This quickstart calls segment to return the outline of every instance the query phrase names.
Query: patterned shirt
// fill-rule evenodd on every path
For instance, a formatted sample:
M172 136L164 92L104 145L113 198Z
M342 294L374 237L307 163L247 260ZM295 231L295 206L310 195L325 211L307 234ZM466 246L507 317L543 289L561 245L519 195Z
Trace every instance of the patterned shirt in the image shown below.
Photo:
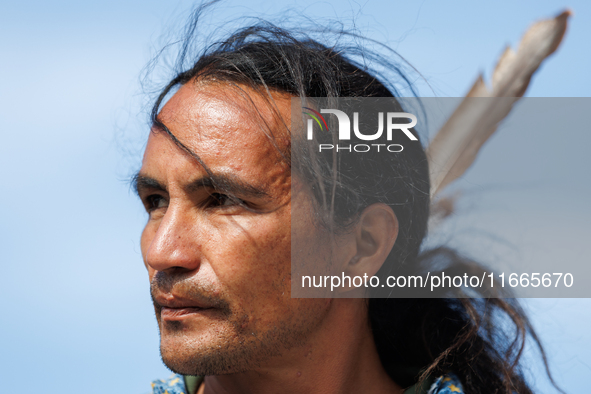
M153 394L195 394L203 381L203 377L189 376L174 374L167 380L156 380L152 382L152 389ZM426 394L464 394L462 385L456 375L450 373L439 377L434 380ZM405 391L405 393L415 393L417 387L413 386Z
M434 381L427 394L464 394L463 388L461 383L457 377L453 374L450 373L445 375L441 376Z

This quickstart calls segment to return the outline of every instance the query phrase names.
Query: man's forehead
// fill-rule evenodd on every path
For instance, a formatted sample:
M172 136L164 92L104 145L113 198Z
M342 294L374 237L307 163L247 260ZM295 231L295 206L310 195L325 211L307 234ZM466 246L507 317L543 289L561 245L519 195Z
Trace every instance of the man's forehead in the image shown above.
M143 190L162 190L167 192L171 191L170 187L180 188L189 194L197 192L202 189L212 189L242 198L255 198L263 201L273 197L289 198L291 183L291 171L286 163L271 159L269 155L256 154L195 154L204 165L199 164L195 158L178 148L164 132L153 132L145 152L142 168L135 177L134 187L139 194Z
M212 170L225 172L232 171L246 175L262 171L278 165L285 168L290 166L284 153L289 147L289 135L287 131L277 132L284 120L278 120L269 102L260 97L259 93L247 88L240 88L218 84L197 84L189 83L182 86L166 104L156 119L146 147L142 169L173 165L167 161L170 157L189 159L195 170L202 172L205 165ZM283 107L278 110L289 116L291 99L284 97L279 97L282 101L277 102ZM284 138L276 138L277 133ZM250 96L244 97L247 92Z
M248 137L236 142L238 138L230 138L223 140L201 136L199 138L181 137L179 142L188 149L185 149L174 142L172 138L163 131L151 131L144 155L141 172L153 174L154 177L159 173L170 173L175 172L182 175L188 182L197 177L208 175L217 174L222 178L227 178L236 175L252 177L265 177L272 174L275 167L289 168L289 164L282 157L270 141L264 136L251 141Z
M218 140L245 138L256 140L260 143L266 138L290 137L288 127L291 116L291 96L285 93L278 93L265 96L261 93L246 86L217 83L199 83L189 82L181 86L164 106L158 116L159 120L167 126L177 128L197 140L214 139Z
M195 179L212 179L216 185L227 185L236 190L241 189L243 194L258 195L266 194L265 190L273 184L283 189L290 183L290 164L280 150L287 148L288 143L275 139L263 126L260 114L252 111L257 102L245 103L244 96L237 99L235 90L215 85L198 87L189 85L180 89L163 108L156 121L149 138L140 175L155 179L165 184L175 179L183 184L193 184Z

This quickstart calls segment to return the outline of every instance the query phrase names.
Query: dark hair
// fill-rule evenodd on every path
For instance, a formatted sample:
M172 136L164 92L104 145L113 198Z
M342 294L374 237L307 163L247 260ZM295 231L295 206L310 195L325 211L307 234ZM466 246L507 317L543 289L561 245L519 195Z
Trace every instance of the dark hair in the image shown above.
M537 337L517 300L509 298L486 298L490 294L483 290L479 298L469 298L458 290L451 298L368 298L369 320L382 364L393 380L405 388L427 378L451 371L459 377L467 393L532 393L520 369L519 361L528 336L538 345L549 376L546 357ZM403 85L414 93L412 85L403 71L405 67L358 47L326 46L302 34L263 22L238 30L229 37L205 48L197 54L193 53L194 36L201 8L193 16L182 42L175 75L160 93L152 108L152 122L166 132L181 147L198 159L156 118L162 103L174 88L194 80L213 80L251 87L268 98L270 91L284 92L303 99L319 97L336 98L393 97L400 95L398 87ZM484 269L445 246L420 253L421 244L427 230L430 202L428 165L423 147L418 143L406 145L403 154L384 155L381 162L358 159L363 155L307 155L302 151L297 170L311 181L319 206L337 229L351 222L366 207L376 202L388 203L398 218L400 231L394 247L377 276L385 277L393 272L418 272L435 267L445 267L447 273L459 272L482 273ZM389 74L368 70L369 63L385 69ZM287 161L292 152L283 152Z

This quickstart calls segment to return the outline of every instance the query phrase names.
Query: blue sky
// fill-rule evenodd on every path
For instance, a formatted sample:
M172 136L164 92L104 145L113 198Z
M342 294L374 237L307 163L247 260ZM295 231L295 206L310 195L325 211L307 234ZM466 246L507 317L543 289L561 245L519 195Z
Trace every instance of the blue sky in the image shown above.
M149 297L147 278L139 250L139 235L146 217L125 179L138 168L142 143L147 131L142 105L145 100L139 82L140 71L161 44L160 36L192 5L190 1L111 1L95 2L61 1L2 2L0 30L0 113L3 119L0 144L1 194L6 199L0 227L1 299L5 302L0 321L0 377L22 393L111 392L148 393L150 380L169 375L159 358L157 329ZM416 81L423 96L462 96L481 70L487 78L506 43L515 45L529 24L568 7L575 12L563 46L535 75L528 95L534 97L589 97L591 60L588 43L591 36L591 3L584 1L421 1L242 1L228 1L210 14L208 24L241 15L272 15L288 7L322 21L334 17L372 38L388 43L421 72L427 82ZM588 127L540 135L496 135L459 186L467 191L449 235L455 245L474 255L485 250L488 259L562 262L566 259L589 263L587 246L591 213L587 200L590 192L587 171L591 164L586 148L591 144ZM587 392L583 376L591 372L587 356L591 351L591 302L587 300L527 300L528 310L548 349L557 380L570 393ZM539 366L531 362L532 377L541 377ZM546 381L539 381L540 392L552 392ZM487 236L473 238L479 231Z

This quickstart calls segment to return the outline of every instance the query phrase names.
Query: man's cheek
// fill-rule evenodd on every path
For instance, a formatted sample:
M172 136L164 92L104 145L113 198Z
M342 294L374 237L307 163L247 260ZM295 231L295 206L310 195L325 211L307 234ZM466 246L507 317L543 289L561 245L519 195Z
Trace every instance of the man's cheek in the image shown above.
M282 297L286 291L289 296L290 283L289 278L291 270L290 265L290 248L264 247L251 252L247 254L249 258L244 260L245 254L238 253L233 257L236 259L242 259L240 264L224 272L226 289L247 303L258 304L264 304Z

